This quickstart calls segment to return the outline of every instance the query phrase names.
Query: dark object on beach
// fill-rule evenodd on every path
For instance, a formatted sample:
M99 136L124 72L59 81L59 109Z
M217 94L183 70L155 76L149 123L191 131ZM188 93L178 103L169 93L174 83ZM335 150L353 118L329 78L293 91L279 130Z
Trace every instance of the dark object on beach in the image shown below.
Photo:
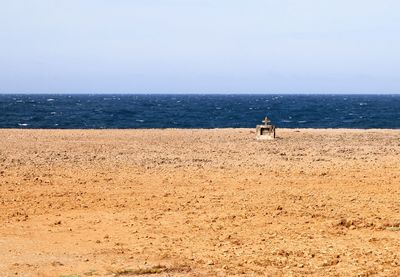
M275 133L276 135L275 129L276 131L276 126L269 123L271 122L269 118L268 117L264 117L266 118L262 121L265 124L261 125L257 125L256 128L256 138L259 140L271 140L275 138Z

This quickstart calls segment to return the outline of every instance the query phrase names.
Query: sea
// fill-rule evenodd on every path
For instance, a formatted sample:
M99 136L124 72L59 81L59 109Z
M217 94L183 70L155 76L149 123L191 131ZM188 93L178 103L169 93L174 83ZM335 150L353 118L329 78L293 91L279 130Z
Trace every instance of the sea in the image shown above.
M50 129L102 129L131 128L135 129L144 128L254 128L265 116L269 117L278 128L355 128L359 129L378 128L400 129L400 95L259 95L236 94L230 95L209 94L201 95L188 95L154 94L150 95L116 94L53 94L17 94L1 94L0 99L0 128L13 128L28 129L33 128Z

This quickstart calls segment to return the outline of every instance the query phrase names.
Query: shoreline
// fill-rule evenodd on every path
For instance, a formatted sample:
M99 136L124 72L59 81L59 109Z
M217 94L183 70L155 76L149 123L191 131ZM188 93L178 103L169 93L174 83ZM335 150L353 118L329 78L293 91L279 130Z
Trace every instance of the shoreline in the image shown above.
M35 132L65 132L63 133L72 132L86 132L90 133L101 132L147 132L158 132L162 131L167 132L171 131L180 132L186 132L190 131L197 132L205 132L205 133L209 131L213 132L220 131L244 131L255 132L256 128L252 128L139 128L131 129L133 128L119 129L108 128L102 129L59 129L19 128L0 128L0 132ZM316 132L327 132L338 133L343 132L347 133L356 132L400 132L400 128L371 128L367 129L355 128L281 128L277 127L276 129L277 135L280 132L288 133L286 132Z

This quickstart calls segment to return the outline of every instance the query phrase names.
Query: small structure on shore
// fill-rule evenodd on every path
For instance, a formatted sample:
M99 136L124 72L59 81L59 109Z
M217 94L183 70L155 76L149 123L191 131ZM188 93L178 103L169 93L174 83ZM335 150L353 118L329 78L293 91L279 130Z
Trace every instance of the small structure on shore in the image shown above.
M257 125L256 128L256 138L259 140L271 140L275 138L275 131L276 127L273 125L269 123L271 122L270 119L268 117L264 117L266 118L262 121L265 124L261 125Z

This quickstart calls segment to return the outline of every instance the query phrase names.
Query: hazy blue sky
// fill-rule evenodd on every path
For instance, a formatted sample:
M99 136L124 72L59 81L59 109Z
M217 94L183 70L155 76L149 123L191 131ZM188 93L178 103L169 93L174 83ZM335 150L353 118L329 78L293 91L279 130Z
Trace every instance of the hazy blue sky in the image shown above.
M244 92L287 93L305 92L334 93L400 93L400 1L394 0L167 0L0 0L0 92L54 92L59 93L110 92L115 93L185 92L207 93Z

